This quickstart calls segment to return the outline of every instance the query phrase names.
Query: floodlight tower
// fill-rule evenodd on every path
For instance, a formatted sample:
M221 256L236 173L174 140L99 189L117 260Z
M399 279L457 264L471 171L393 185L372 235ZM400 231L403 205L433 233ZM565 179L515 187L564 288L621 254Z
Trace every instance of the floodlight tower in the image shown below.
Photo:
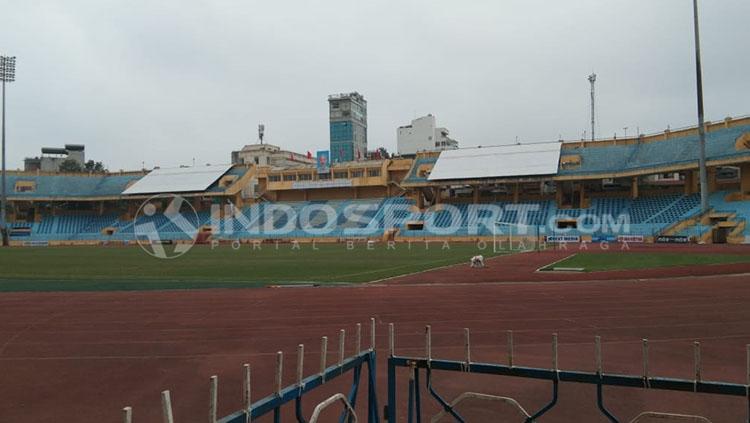
M595 141L595 89L596 75L597 74L593 73L588 76L588 80L591 86L590 92L591 100L591 141Z
M704 111L703 100L702 75L700 45L698 11L698 4L697 0L693 0L695 50L696 72L697 105L698 117L699 149L699 171L701 198L701 210L703 213L707 212L709 207L708 200L708 188L706 162L705 131L704 124Z
M263 144L264 133L265 131L265 125L263 124L259 124L258 127L258 136L260 144Z
M6 145L5 128L6 124L5 111L5 97L6 83L14 82L15 76L15 56L0 56L0 81L2 81L2 172L1 182L2 188L0 210L0 231L2 234L2 246L9 246L9 234L7 229L6 214L7 201L6 184Z

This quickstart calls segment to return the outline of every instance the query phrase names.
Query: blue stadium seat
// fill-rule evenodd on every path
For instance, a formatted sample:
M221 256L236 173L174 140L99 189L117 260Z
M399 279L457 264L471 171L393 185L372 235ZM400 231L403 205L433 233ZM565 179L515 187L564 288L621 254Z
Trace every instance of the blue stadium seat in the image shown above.
M184 217L192 227L199 228L204 225L213 225L216 239L309 237L326 236L339 237L380 236L387 230L398 228L401 237L417 237L446 235L445 229L455 229L449 235L473 235L492 236L496 223L520 226L522 214L527 216L525 224L540 229L547 226L547 234L558 232L555 219L564 217L578 219L582 227L575 231L564 231L569 234L585 233L584 229L611 216L613 223L622 223L619 218L624 217L630 224L628 234L656 235L672 224L694 215L699 211L699 195L668 194L642 197L634 200L626 197L596 197L591 199L591 207L584 209L558 209L553 200L535 201L516 205L506 202L489 203L498 208L490 210L482 205L475 207L467 203L445 204L423 211L416 210L413 199L401 197L378 199L364 199L275 203L263 202L238 210L234 216L216 220L211 218L210 211L202 211L196 216L189 212ZM136 235L133 221L122 221L115 214L99 215L73 215L44 216L39 223L27 224L31 229L30 240L134 240ZM187 239L190 235L183 232L180 227L162 213L140 218L138 224L153 224L162 239ZM713 193L709 199L714 210L736 213L738 220L750 220L750 201L738 202L725 202L726 192ZM335 221L329 222L327 214L321 210L314 211L305 227L298 217L303 208L310 205L325 205L334 210L337 216ZM288 206L293 212L291 217L281 212L269 215L272 204ZM682 231L691 234L700 234L711 229L706 226L696 225ZM410 221L425 221L424 230L408 230L405 224ZM611 234L616 230L605 225L594 234ZM114 227L117 231L111 236L100 233L107 227ZM278 232L287 225L291 232ZM277 231L266 232L266 224Z
M662 141L645 142L627 145L601 145L567 148L563 148L561 157L576 155L580 156L580 165L575 167L561 168L557 174L564 175L578 175L605 172L618 172L632 170L641 170L654 169L668 165L692 163L698 163L698 135L691 135ZM750 125L712 130L706 134L706 155L709 160L729 159L747 155L747 151L739 151L734 148L736 138L745 132L750 131Z

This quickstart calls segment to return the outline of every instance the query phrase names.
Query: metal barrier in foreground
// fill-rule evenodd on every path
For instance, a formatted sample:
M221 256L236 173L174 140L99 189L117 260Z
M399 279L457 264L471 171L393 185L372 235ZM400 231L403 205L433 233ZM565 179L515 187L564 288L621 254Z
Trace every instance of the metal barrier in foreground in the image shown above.
M282 385L283 367L283 352L277 352L275 379L275 393L253 402L251 395L251 369L249 364L243 364L243 408L223 418L217 418L218 390L218 376L211 376L209 386L209 404L207 420L210 423L249 423L263 416L272 415L275 423L282 423L282 406L294 403L294 420L284 416L283 422L294 421L301 423L317 423L323 410L339 403L343 408L339 416L339 423L354 423L358 422L379 423L376 390L375 318L370 321L370 348L361 350L362 330L361 324L356 324L355 343L355 354L349 357L345 356L345 346L346 332L342 329L339 333L337 362L332 365L327 364L328 342L327 336L321 339L320 372L304 378L304 345L300 344L297 350L296 382L288 386ZM353 379L347 394L337 393L316 405L309 420L304 419L302 403L306 394L327 383L346 374L351 374ZM355 411L361 377L366 370L367 396L366 419L358 419ZM176 423L173 416L170 391L162 391L162 423ZM132 423L134 411L130 406L122 409L122 423Z
M604 404L604 387L616 387L701 393L744 398L747 403L747 422L750 423L750 344L747 348L747 367L746 384L711 381L704 380L702 376L700 343L694 342L694 378L689 380L652 376L649 371L648 340L642 339L642 375L609 374L603 372L601 346L601 338L597 335L595 342L596 372L570 371L558 369L557 334L552 335L552 368L535 368L514 365L513 331L507 331L507 364L484 363L472 361L469 329L464 329L464 361L436 359L432 357L432 345L431 326L425 326L425 357L408 357L395 355L394 326L389 324L388 390L387 422L397 422L397 385L396 368L403 367L409 369L407 419L409 423L420 423L424 420L422 415L421 380L423 373L425 387L432 399L437 402L441 411L429 420L434 423L450 415L455 422L465 422L457 407L462 402L470 399L507 404L517 411L521 421L528 423L534 421L548 412L558 403L558 393L561 382L581 383L596 386L596 401L598 409L608 421L615 423L621 422ZM463 393L450 403L440 395L433 383L434 371L458 372L546 380L551 382L551 398L544 406L532 413L528 412L513 398L470 392ZM711 422L704 417L646 411L629 422L634 423L656 420L701 423Z

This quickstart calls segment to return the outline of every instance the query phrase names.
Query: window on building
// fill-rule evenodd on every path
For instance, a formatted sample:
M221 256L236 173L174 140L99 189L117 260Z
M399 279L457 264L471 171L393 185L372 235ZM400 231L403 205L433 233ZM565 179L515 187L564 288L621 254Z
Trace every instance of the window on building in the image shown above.
M330 180L331 178L331 177L330 173L322 173L318 174L318 179L321 180Z
M360 169L358 170L352 170L351 175L352 178L358 178L363 176L364 175L364 171Z
M381 170L377 168L373 168L375 169L368 169L368 171L367 172L369 177L379 177L381 174Z
M348 175L346 171L340 171L338 172L334 172L334 179L347 179L348 177Z
M15 185L14 191L17 193L35 192L36 188L36 183L33 181L17 181Z
M353 128L350 122L330 122L330 140L333 142L339 142L348 141L352 140L353 136Z
M287 174L283 175L283 180L286 181L296 181L297 179L297 175L295 174Z
M277 182L281 181L281 176L279 175L269 175L268 177L268 181L271 182Z
M307 181L312 180L312 175L310 174L299 174L299 180L302 181Z

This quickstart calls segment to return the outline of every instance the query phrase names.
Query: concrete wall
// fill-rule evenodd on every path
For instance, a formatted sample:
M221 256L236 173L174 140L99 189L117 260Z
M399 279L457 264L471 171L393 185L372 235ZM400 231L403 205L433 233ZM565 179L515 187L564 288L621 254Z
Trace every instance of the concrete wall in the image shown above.
M441 127L436 127L436 121L434 116L430 114L413 120L410 125L402 126L397 129L397 149L399 154L404 155L412 155L422 151L434 151L458 148L458 143L449 137L449 133L448 129Z
M435 141L435 149L440 150L458 149L458 142L448 136L449 132L447 128L442 127L436 128Z
M431 115L427 115L413 120L410 125L397 128L397 149L399 154L415 154L419 151L430 151L435 149L435 142L436 126L435 117Z
M58 173L60 164L66 160L73 160L80 164L82 168L85 163L85 150L69 150L63 155L57 155L53 156L47 155L43 155L37 158L26 158L24 161L25 171L37 171L53 173Z
M740 176L741 180L740 185L740 190L745 198L750 198L750 163L745 163L740 168Z
M72 151L68 151L68 154L67 159L71 159L74 160L83 165L85 162L85 153L83 150L77 151L79 150L70 150Z
M283 150L277 146L269 144L254 144L244 146L242 150L237 151L233 151L231 155L233 164L244 164L262 166L292 166L302 164L316 164L315 158L309 158L304 154L292 152L293 151Z
M81 152L72 152L66 157L50 157L46 156L40 158L40 170L43 172L58 172L60 166L64 161L69 160L73 160L79 163L83 167L85 163L83 153Z

